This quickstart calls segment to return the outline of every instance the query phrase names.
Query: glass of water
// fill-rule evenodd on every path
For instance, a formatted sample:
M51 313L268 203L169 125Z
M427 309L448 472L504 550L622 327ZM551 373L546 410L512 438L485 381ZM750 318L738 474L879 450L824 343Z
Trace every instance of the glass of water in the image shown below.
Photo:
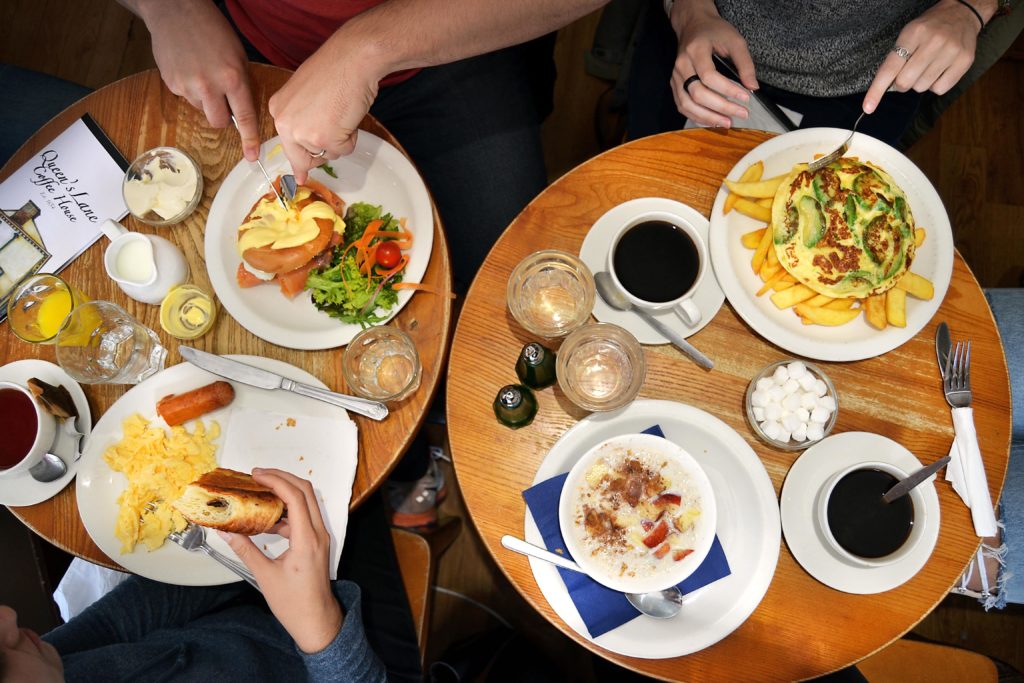
M156 334L117 305L106 301L93 301L77 306L66 319L56 338L56 354L58 363L72 378L81 383L136 384L163 369L167 353Z
M511 273L507 286L506 297L508 308L517 322L530 332L539 336L552 339L567 335L589 319L594 305L596 292L593 276L588 267L577 256L558 250L543 250L531 254L522 260Z
M348 343L342 357L342 369L349 390L356 395L379 401L397 401L407 396L419 386L421 377L421 363L414 343L407 333L393 326L375 326L362 331Z
M644 381L646 369L642 347L632 334L617 325L606 323L593 323L578 328L565 339L557 354L556 371L558 385L569 399L581 408L593 411L608 411L623 407L638 395Z

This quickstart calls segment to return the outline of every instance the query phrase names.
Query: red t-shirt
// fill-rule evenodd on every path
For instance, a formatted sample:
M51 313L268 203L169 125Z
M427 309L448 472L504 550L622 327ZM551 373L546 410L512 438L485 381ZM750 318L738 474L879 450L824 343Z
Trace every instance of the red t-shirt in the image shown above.
M227 8L241 33L274 65L295 69L323 44L344 22L385 0L225 0ZM381 83L385 85L405 80L419 70L406 70L389 75Z

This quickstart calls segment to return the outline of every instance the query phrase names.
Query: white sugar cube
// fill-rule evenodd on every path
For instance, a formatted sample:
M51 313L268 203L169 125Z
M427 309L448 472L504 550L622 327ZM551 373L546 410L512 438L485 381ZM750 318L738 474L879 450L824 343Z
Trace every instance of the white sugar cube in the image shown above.
M824 409L832 413L836 408L836 403L835 399L831 396L826 395L821 397L817 399L817 407Z
M758 389L751 393L751 405L755 407L763 407L769 403L769 396L767 391Z
M803 375L797 379L800 386L804 391L811 391L815 385L816 379L811 373L808 372Z
M786 366L790 378L794 379L798 379L807 373L806 365L800 361L794 361Z
M797 409L794 413L798 420L806 425L810 420L810 413L808 409L802 407Z
M809 411L816 407L817 407L817 398L812 391L807 391L802 394L801 393L800 406L806 409Z
M755 421L760 422L764 421L765 417L765 411L764 407L758 406L753 406L752 411Z
M782 401L782 406L784 410L793 411L801 407L801 397L796 394L791 394L784 397Z
M781 386L776 385L771 388L768 393L769 402L774 403L779 403L785 395L785 393Z
M790 441L791 433L783 427L780 431L777 437L772 437L781 442L786 442Z
M783 416L781 423L784 429L790 432L794 431L803 423L793 414Z
M776 384L774 382L771 378L764 377L756 381L756 389L766 391Z
M814 384L814 393L819 397L823 396L828 392L827 386L823 380L817 379Z
M780 405L776 403L769 403L765 408L765 419L771 421L778 421L782 415L782 409Z
M787 370L785 366L778 366L774 372L773 377L774 382L778 385L782 385L789 379L789 375Z
M819 423L811 423L807 428L806 437L808 441L816 441L821 439L824 435L823 425Z
M782 387L786 394L789 395L796 393L799 389L799 384L796 379L789 378L786 382Z
M820 408L816 408L811 411L810 418L811 423L816 423L823 424L829 420L830 412Z
M797 428L792 431L791 436L792 440L799 442L804 442L807 438L808 426L805 424L800 424Z
M765 435L772 439L777 439L782 431L782 427L777 421L771 420L767 420L761 424L761 428Z

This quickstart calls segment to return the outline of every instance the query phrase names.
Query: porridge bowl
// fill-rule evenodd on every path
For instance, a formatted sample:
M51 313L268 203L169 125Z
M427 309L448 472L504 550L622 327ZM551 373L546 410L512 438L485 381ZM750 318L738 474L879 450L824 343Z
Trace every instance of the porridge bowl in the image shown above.
M706 558L714 539L717 519L714 494L708 477L694 458L681 447L662 437L646 434L627 434L605 440L585 453L568 473L559 502L559 521L566 549L581 568L594 580L617 591L632 593L659 591L677 584L692 574Z

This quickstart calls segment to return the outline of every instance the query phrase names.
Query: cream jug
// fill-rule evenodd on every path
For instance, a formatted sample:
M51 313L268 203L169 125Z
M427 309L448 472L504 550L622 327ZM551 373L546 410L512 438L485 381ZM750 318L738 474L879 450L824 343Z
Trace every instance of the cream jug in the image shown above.
M169 290L187 280L189 273L189 267L181 249L163 237L130 232L119 223L108 219L100 227L111 241L104 254L104 265L107 273L129 297L140 302L159 305Z

